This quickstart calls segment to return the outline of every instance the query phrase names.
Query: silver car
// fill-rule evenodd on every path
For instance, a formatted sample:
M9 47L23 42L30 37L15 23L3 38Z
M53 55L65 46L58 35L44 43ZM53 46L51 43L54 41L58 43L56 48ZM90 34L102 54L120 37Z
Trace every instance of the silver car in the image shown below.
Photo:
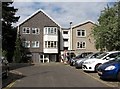
M95 58L104 52L96 52L98 53L94 53L87 56L86 57L75 61L75 68L77 69L82 68L82 64L85 60L93 58Z

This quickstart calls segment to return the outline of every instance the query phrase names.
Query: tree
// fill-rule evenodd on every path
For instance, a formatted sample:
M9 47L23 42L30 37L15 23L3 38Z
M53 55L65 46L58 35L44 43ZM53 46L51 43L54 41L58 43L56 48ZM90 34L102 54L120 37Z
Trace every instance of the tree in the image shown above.
M120 35L119 37L120 33L120 29L118 25L119 21L118 23L118 15L119 17L118 12L119 12L118 9L120 5L118 7L118 3L115 3L113 7L109 7L107 4L107 8L106 8L102 11L100 16L98 20L99 24L99 25L94 28L92 34L93 32L93 35L95 39L96 48L102 50L106 49L107 50L109 51L114 50L120 50Z
M14 62L17 63L26 63L31 59L26 56L28 51L25 49L23 45L22 46L23 41L20 37L20 35L18 35L16 40L16 44L14 54Z
M7 54L6 55L7 60L10 62L12 62L12 58L14 53L15 46L16 34L16 29L13 25L12 27L12 24L17 22L18 21L20 17L16 17L15 14L16 13L18 9L16 9L12 6L9 6L14 2L2 2L2 49L4 52L5 50Z

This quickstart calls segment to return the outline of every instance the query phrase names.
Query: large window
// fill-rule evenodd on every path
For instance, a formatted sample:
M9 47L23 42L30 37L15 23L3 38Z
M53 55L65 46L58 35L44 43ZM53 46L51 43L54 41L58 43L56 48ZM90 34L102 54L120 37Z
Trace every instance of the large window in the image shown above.
M68 39L63 39L64 42L68 42Z
M39 41L32 41L32 48L39 48Z
M77 30L77 37L85 37L86 35L86 31L84 30Z
M82 41L84 42L77 42L77 49L85 49L86 47L86 42Z
M57 48L57 41L45 41L45 48Z
M63 31L63 34L68 34L68 31Z
M53 34L57 34L57 27L45 27L44 30L44 34L49 34L47 35Z
M40 29L38 28L32 28L32 34L40 34Z
M22 32L24 34L30 34L30 28L28 27L23 27Z
M30 48L30 41L23 41L23 46L26 48Z

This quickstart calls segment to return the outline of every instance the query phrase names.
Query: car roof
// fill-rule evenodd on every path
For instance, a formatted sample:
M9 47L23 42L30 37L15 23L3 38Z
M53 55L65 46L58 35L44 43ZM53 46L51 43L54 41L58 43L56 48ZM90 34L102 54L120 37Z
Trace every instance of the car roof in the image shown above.
M120 51L108 51L110 52L106 52L110 54L120 52Z

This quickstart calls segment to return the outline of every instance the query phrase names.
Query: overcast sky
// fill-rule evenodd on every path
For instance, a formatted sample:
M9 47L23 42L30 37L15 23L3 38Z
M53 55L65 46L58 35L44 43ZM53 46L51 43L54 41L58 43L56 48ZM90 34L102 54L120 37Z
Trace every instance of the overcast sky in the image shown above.
M74 26L75 25L78 24L87 20L91 20L95 22L96 23L98 18L99 18L101 11L105 9L104 8L108 5L106 4L112 5L114 2L113 1L117 1L116 0L112 0L112 1L113 2L109 2L107 2L111 0L103 0L105 1L103 2L102 0L98 0L96 3L95 1L91 2L89 2L93 0L87 0L85 3L85 0L84 1L84 2L81 0L81 2L74 2L75 0L74 1L70 1L64 2L66 0L57 0L60 2L54 2L54 0L50 0L53 2L44 2L40 1L42 2L35 0L19 0L21 1L15 0L15 1L12 5L16 8L18 8L18 13L17 11L16 15L20 16L19 22L17 24L22 21L29 16L35 12L40 9L44 10L44 11L58 23L63 27L69 27L69 23L72 21ZM24 1L26 2L23 2ZM101 2L98 2L99 1Z

